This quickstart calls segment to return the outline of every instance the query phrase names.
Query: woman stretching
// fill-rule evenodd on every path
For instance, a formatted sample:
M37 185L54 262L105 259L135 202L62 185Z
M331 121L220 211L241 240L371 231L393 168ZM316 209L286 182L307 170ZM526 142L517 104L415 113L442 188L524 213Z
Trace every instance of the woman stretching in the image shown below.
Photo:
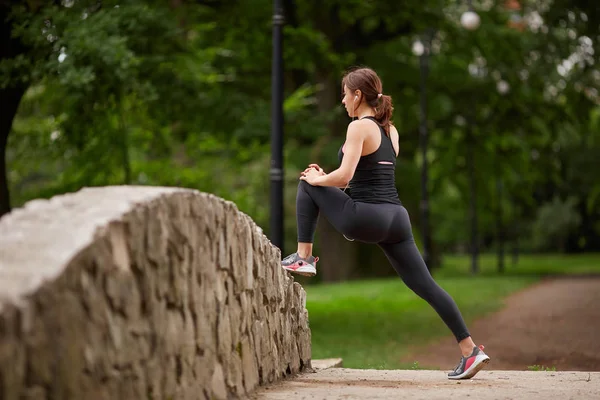
M351 118L358 117L349 124L345 142L338 152L340 167L327 175L317 164L312 164L301 174L296 201L298 240L297 252L283 258L282 265L286 270L307 276L315 276L317 259L312 254L314 237L319 213L323 214L334 227L348 239L375 244L381 248L392 265L407 286L432 306L455 336L463 355L456 368L447 375L451 379L467 379L473 377L490 359L483 351L483 346L476 346L454 301L432 278L414 241L409 215L400 201L395 185L395 168L399 145L399 137L396 128L390 123L393 110L391 97L382 94L382 82L372 69L360 68L347 73L343 79L343 104Z

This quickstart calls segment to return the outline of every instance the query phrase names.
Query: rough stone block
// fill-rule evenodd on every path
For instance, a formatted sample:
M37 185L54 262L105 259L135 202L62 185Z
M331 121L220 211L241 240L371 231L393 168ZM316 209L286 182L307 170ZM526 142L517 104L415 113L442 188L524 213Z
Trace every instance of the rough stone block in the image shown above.
M280 266L280 252L268 240L259 227L233 204L210 194L178 188L117 186L100 188L86 188L74 193L31 202L0 219L0 353L0 398L8 400L49 398L107 400L116 398L177 399L223 399L243 397L262 384L271 382L310 366L310 335L305 291Z

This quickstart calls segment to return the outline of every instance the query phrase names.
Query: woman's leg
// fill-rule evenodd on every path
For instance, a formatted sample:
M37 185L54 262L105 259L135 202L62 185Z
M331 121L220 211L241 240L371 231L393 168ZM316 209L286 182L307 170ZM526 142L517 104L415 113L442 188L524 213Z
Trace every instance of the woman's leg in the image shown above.
M340 189L332 187L319 187L313 186L304 181L299 181L296 199L296 209L298 244L297 252L286 257L282 263L283 267L290 271L309 276L316 275L315 263L319 259L312 256L312 250L317 223L320 214L323 214L338 232L344 233L349 225L353 223L355 210L354 201Z
M356 202L340 189L329 187L318 187L312 186L302 180L298 187L296 207L298 234L298 242L312 245L318 218L322 214L338 232L357 241L376 244L388 238L394 224L394 215L397 205L387 204L371 204Z
M343 233L354 214L354 201L344 192L338 188L330 187L321 187L313 186L304 181L300 181L297 192L296 201L296 211L298 242L312 244L314 241L314 237L319 216L322 213L337 230Z
M489 357L483 352L483 347L477 348L472 339L461 314L453 298L434 281L414 241L409 217L404 208L395 215L393 227L390 231L390 242L383 242L378 244L382 249L393 267L407 286L431 305L454 335L459 345L462 356L455 370L448 374L449 379L468 379L475 375L489 361Z
M430 304L452 332L458 343L464 342L470 346L465 346L463 354L470 354L474 345L470 339L470 334L459 310L456 304L450 295L436 283L427 268L420 253L413 239L411 238L398 243L379 244L388 259L405 284L414 292Z

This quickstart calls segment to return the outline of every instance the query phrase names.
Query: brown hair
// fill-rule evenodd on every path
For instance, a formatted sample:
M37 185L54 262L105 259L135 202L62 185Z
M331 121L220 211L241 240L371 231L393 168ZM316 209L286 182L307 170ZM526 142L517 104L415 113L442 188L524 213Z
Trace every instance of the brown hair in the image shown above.
M362 67L350 70L344 76L342 80L342 92L345 85L350 91L360 90L366 103L370 106L375 108L376 112L375 119L382 126L389 137L392 116L393 112L393 106L391 97L382 93L382 83L376 72L369 68Z

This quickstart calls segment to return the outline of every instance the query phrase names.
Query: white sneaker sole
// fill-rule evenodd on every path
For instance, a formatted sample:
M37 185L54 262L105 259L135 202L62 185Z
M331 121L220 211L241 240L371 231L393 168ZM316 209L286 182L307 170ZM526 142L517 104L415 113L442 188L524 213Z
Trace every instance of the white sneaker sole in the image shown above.
M290 272L305 276L311 277L316 275L316 271L315 267L308 265L304 266L302 266L295 269L290 268L283 266L284 269Z
M475 375L488 364L490 360L489 356L484 354L480 355L477 355L475 360L471 366L466 370L462 374L454 376L448 376L448 379L458 380L461 379L470 379Z

